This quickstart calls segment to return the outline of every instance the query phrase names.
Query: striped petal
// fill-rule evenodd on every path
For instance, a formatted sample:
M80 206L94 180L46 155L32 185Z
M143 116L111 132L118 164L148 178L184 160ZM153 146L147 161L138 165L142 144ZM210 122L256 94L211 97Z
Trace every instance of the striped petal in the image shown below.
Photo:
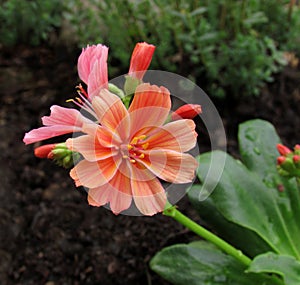
M96 162L90 162L86 160L81 161L70 171L70 175L75 182L76 186L84 186L90 188L94 188L108 183L116 173L121 161L121 158L114 157L110 157Z
M133 166L132 170L131 185L133 196L134 201L137 207L142 214L151 216L159 212L163 212L167 200L165 191L161 184L157 178L153 176L153 174L148 171L144 169L139 169Z
M169 182L176 183L187 183L191 182L194 178L196 169L198 165L197 161L191 155L183 153L173 151L155 150L150 150L149 152L145 152L146 155L144 159L140 159L139 162L149 169L153 174L162 179Z
M159 126L165 123L168 117L171 105L170 94L166 88L148 84L142 84L137 87L132 103L129 108L130 117L131 125L131 133L132 135L140 129L151 126Z
M90 205L97 206L101 206L109 203L111 209L114 214L118 214L124 210L128 209L130 207L132 200L132 196L130 178L130 169L127 167L125 162L123 162L114 176L108 183L103 185L99 187L90 189L88 193L88 201Z
M127 139L130 126L129 119L128 111L122 102L119 97L105 89L102 89L100 95L95 97L92 102L94 108L97 115L98 120L100 124L118 133L120 137L123 141Z
M67 147L72 150L76 151L83 155L84 158L89 161L93 161L102 160L115 155L119 152L118 151L117 149L113 147L106 147L99 143L97 135L96 137L95 137L88 135L84 135L76 138L66 140Z
M188 151L193 148L196 144L197 133L195 131L195 124L192 120L187 119L183 120L180 120L169 123L161 127L153 128L149 128L141 129L135 136L146 135L147 137L143 142L149 144L149 149L171 150L179 152L184 152Z

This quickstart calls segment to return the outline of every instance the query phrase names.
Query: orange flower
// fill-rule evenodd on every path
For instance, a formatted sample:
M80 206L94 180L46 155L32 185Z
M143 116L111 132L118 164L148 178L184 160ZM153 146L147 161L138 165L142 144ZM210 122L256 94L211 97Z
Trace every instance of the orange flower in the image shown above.
M116 214L128 209L133 201L140 212L145 215L152 215L163 210L167 200L165 191L158 178L173 183L187 183L193 180L197 162L191 155L184 153L195 146L197 136L194 121L187 119L183 119L164 124L168 118L171 106L170 93L166 88L147 84L142 84L137 87L132 103L127 111L120 98L105 89L101 90L100 96L94 97L92 104L100 124L92 123L83 124L82 130L86 134L79 137L67 140L67 146L71 149L81 153L84 158L70 172L71 177L75 180L76 186L84 186L89 188L88 197L89 203L94 206L100 206L110 203L111 210Z

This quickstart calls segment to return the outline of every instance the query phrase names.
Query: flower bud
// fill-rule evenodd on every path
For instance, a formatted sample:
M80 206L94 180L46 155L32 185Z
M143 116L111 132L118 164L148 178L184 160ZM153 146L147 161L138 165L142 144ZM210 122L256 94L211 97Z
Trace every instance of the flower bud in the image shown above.
M42 146L39 147L34 150L35 156L39 157L40 158L44 158L53 159L57 164L66 168L68 168L72 167L77 160L79 160L80 156L79 153L71 151L72 150L68 149L65 143L60 143L56 144L50 144Z
M294 155L293 157L293 161L296 167L296 168L300 169L300 155Z
M286 156L292 152L289 148L281 144L277 144L277 149L280 154L280 155L285 156Z
M46 158L51 159L53 158L53 154L52 152L56 145L57 144L48 144L46 145L45 145L35 148L34 153L36 157L41 158Z
M172 120L187 119L192 119L201 113L202 113L202 110L200 105L194 104L185 104L177 109L176 111L172 113L171 118Z
M300 155L300 145L298 144L297 143L294 147L294 152L296 155Z
M155 46L144 42L142 43L137 43L134 49L131 57L130 66L128 74L129 76L137 79L140 81L143 79L144 75L148 68L150 64L155 50Z
M279 156L277 159L277 165L281 165L286 161L286 157L282 156Z

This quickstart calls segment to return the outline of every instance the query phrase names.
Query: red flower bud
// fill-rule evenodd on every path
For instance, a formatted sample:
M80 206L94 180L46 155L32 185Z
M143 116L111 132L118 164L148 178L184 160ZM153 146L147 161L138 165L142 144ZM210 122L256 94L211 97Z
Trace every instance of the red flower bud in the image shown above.
M282 156L279 156L277 159L277 163L278 165L282 165L286 160L286 157Z
M137 43L133 51L131 58L129 72L129 76L136 78L139 80L142 80L144 75L148 68L151 62L153 54L155 50L155 46L144 42L142 43Z
M56 144L48 144L46 145L45 145L35 148L34 153L36 157L41 158L47 158L52 159L53 157L52 149L53 150L55 148Z
M293 161L296 165L297 164L300 162L300 155L294 155L293 157Z
M280 155L285 156L286 156L290 153L292 152L289 148L281 144L277 144L277 149L280 154Z
M185 104L177 109L173 114L172 112L171 118L172 120L185 119L192 119L202 112L201 106L196 104Z

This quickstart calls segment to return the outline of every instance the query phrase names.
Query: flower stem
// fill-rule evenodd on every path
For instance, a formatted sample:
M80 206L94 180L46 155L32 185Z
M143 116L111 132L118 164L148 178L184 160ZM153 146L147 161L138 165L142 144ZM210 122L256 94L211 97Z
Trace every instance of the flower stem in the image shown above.
M204 228L183 214L178 210L177 211L176 206L174 206L168 207L171 205L167 205L166 209L164 210L163 214L171 217L180 223L184 226L189 229L195 233L199 236L209 241L226 253L234 257L242 263L247 266L249 266L252 261L250 258L245 255L239 250L235 248L214 234Z

